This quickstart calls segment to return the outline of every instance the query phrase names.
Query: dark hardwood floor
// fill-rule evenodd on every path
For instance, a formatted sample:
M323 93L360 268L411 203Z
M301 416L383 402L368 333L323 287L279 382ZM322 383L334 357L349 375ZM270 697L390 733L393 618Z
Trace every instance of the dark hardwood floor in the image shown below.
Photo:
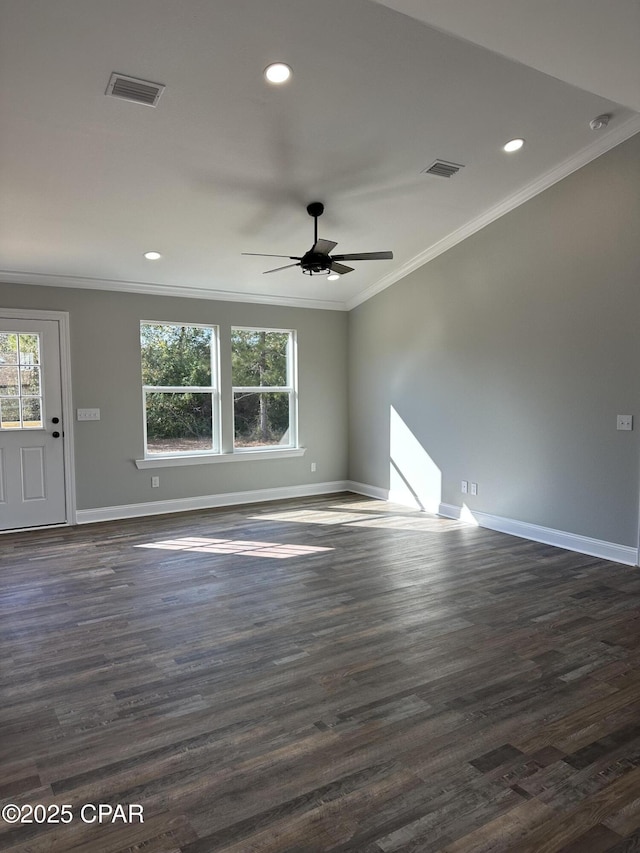
M52 805L71 806L72 822L13 824L0 820L0 849L28 853L116 853L123 850L150 853L424 852L617 853L640 850L640 573L630 568L350 495L317 498L0 537L1 743L0 806ZM85 804L142 805L145 821L93 823L80 819Z

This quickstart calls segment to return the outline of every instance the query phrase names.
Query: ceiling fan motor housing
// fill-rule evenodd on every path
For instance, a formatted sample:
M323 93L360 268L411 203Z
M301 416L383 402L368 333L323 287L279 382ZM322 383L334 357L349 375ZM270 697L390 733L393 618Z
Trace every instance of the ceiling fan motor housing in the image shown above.
M304 272L311 275L328 272L332 262L331 258L326 254L312 252L314 251L309 251L301 259L300 264Z

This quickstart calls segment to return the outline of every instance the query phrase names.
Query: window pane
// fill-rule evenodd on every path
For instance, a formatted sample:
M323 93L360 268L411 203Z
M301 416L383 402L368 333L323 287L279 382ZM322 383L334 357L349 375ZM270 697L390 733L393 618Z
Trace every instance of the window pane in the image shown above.
M251 386L258 387L287 385L287 356L290 334L286 332L272 332L256 330L236 330L232 330L232 385L237 386Z
M169 454L183 452L210 451L214 448L212 422L212 413L213 395L209 393L187 393L147 392L146 397L147 431L147 452L151 454L156 453Z
M20 364L25 365L40 364L39 345L39 334L21 334L19 338Z
M22 399L22 409L23 427L28 428L40 428L43 426L41 418L41 399L38 397L26 397Z
M17 353L17 335L13 333L0 333L0 364L17 364L18 360Z
M141 329L141 340L143 384L158 386L203 386L208 387L212 385L211 356L212 330L208 328L169 325L165 324L142 324Z
M0 365L0 395L16 396L19 394L18 377L18 368L5 365Z
M40 391L40 368L36 366L31 367L23 367L20 369L21 387L21 393L25 395L39 395Z
M241 448L280 445L290 445L289 431L290 394L278 392L251 393L235 392L234 397L234 422L235 426L234 447Z
M0 427L3 429L20 429L20 419L19 398L4 398L0 400Z

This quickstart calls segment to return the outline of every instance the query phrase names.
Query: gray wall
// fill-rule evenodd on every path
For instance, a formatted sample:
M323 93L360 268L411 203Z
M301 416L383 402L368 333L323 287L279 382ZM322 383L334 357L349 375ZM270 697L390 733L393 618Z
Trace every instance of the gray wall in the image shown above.
M350 403L350 478L382 489L391 486L390 458L397 454L408 488L432 498L508 518L633 547L637 546L639 481L640 386L640 135L622 144L352 311L349 320ZM441 472L441 488L411 482L431 463ZM616 432L616 413L635 415L634 432ZM391 435L390 414L392 407L403 423L404 449L397 447L398 419ZM462 496L459 484L462 478L479 483L478 497Z
M100 407L101 422L74 423L78 509L85 509L350 479L384 489L400 484L423 499L443 502L631 547L636 547L640 482L638 436L640 428L640 136L634 137L349 313L48 287L0 284L0 306L70 311L74 407ZM298 329L300 388L300 442L309 449L303 458L137 471L133 461L143 455L142 416L138 338L140 319L219 324L224 341L232 324ZM634 432L615 431L616 413L636 415ZM459 493L462 478L479 483L478 497ZM150 490L151 474L160 474L161 488ZM310 473L310 461L318 462L317 474Z
M347 380L345 367L347 354L347 314L339 312L63 288L0 284L0 306L4 308L28 308L70 312L73 407L100 407L101 421L74 423L77 504L79 510L233 492L345 480L347 473ZM299 440L308 452L299 458L138 470L132 461L143 457L143 439L139 328L141 319L219 324L224 352L232 325L296 328L298 335L299 389ZM230 387L230 360L221 358L221 367ZM160 475L160 488L150 489L151 475ZM317 462L317 473L310 473L310 462Z

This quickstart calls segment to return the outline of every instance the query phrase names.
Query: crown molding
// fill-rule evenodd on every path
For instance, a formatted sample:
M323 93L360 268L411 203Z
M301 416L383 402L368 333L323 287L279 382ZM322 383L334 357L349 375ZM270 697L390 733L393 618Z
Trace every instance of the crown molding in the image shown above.
M312 299L301 297L288 297L247 292L235 292L188 286L46 274L31 272L0 270L0 283L32 285L115 291L150 295L262 304L286 307L341 311L348 311L365 302L501 217L510 212L640 131L640 114L636 114L629 119L541 176L537 179L438 241L360 293L346 301Z
M168 285L144 282L103 279L6 270L0 270L0 283L112 291L150 295L226 301L241 303L253 303L287 307L342 311L348 310L345 302L341 301L322 300L299 297L288 297L247 292L234 292L187 286Z
M397 269L345 303L350 311L445 252L494 221L508 213L626 140L640 131L640 114L636 114L591 145L584 148L521 189L435 243L414 257Z

